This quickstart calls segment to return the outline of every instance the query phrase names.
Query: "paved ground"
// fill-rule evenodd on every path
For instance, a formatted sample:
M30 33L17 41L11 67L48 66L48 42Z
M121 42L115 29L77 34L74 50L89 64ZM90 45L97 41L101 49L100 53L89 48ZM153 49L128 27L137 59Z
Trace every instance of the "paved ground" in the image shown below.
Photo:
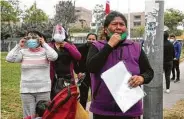
M184 99L184 62L183 62L181 63L180 64L180 81L179 83L175 83L172 81L170 85L170 91L172 91L168 94L164 92L163 95L164 99L163 100L163 107L166 108L171 108L175 103L181 99ZM165 92L165 79L164 81L164 85L163 83L164 89Z
M170 87L170 91L172 91L168 94L164 92L163 94L163 107L166 108L171 108L175 103L176 105L176 102L182 99L184 99L184 60L181 64L180 62L180 82L174 83L175 82L171 82ZM165 92L165 80L164 78L163 87L163 88ZM89 101L87 105L87 110L89 109L90 103ZM90 119L92 119L92 113L90 113Z

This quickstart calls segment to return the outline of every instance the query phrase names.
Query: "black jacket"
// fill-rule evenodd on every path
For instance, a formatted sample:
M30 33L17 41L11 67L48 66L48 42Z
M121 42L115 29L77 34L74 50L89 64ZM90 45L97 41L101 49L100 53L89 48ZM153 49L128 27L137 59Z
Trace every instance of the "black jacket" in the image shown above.
M173 60L175 56L174 52L174 48L173 44L169 41L168 40L164 40L164 62L168 62L173 61Z
M75 44L77 48L81 54L81 56L82 56L80 61L74 63L74 67L75 73L79 74L78 73L80 72L85 73L87 72L86 63L87 56L89 48L89 46L86 42L86 44Z

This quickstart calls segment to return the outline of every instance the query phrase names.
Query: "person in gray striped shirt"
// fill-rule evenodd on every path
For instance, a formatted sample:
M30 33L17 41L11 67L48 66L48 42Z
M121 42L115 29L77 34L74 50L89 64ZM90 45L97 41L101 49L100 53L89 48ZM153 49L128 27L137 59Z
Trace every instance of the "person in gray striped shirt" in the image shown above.
M21 74L20 89L21 97L23 108L23 114L24 118L28 116L36 114L35 113L35 107L37 102L41 100L50 100L51 83L50 76L50 61L55 61L58 57L58 55L54 49L53 49L45 42L44 35L37 31L31 31L27 33L26 37L25 37L19 41L19 44L18 44L10 51L6 57L6 61L14 63L15 62L20 62L21 64Z

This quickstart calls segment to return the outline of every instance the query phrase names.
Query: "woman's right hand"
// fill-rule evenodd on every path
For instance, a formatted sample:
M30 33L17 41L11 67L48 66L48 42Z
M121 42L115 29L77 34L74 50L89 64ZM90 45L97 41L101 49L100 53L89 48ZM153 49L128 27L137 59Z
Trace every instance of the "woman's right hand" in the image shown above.
M19 44L21 48L25 47L25 45L26 39L22 38L19 42Z
M113 48L114 47L119 43L121 39L120 34L116 33L114 33L108 42L109 45Z
M85 76L85 74L80 72L81 73L78 73L77 77L78 75L78 79L83 79Z

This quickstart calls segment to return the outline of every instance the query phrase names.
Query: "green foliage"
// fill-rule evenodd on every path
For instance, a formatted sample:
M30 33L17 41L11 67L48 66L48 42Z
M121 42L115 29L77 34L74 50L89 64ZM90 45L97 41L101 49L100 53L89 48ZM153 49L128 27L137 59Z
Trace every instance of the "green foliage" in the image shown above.
M36 3L34 3L30 8L25 11L25 15L23 17L24 22L29 23L39 23L48 21L48 17L44 11L40 9L39 10L36 6Z
M12 2L2 0L0 1L1 7L1 14L0 12L1 16L1 22L8 22L13 21L14 22L19 21L19 20L18 16L20 12L19 9L15 8L15 6L12 6L14 5L10 3Z
M174 29L171 31L170 29L169 33L172 34L176 35L177 36L181 36L183 32L183 31L184 30Z
M177 35L181 35L182 34L181 30L178 30L177 27L178 26L181 21L182 23L182 21L184 18L184 13L181 11L171 8L172 9L167 9L165 13L164 14L164 23L169 29L169 33L172 33Z
M103 23L104 21L105 15L104 6L101 4L96 4L96 5L93 11L93 14L96 20L97 21L99 22L97 23Z
M96 32L98 33L99 28L102 27L102 23L103 24L105 19L103 18L105 18L105 14L104 7L102 4L96 4L95 9L94 7L93 14L95 19L95 23L97 23L97 31ZM98 24L99 24L99 25L98 26Z
M21 119L22 117L22 110L19 90L20 78L20 64L16 63L9 63L5 61L5 56L6 58L7 53L1 53L1 115L2 119Z
M135 27L134 29L131 29L131 37L143 37L145 31L145 27L143 26L137 26L139 27Z
M103 24L105 16L104 6L101 4L96 4L96 5L93 11L93 16L94 14L95 20L98 24L99 23Z
M66 1L59 1L58 5L57 3L55 8L56 12L56 15L55 13L54 20L55 24L61 23L61 24L66 28L70 27L68 25L71 23L75 23L78 18L78 15L75 14L76 10L75 12L75 5L71 2L73 1L68 0Z

